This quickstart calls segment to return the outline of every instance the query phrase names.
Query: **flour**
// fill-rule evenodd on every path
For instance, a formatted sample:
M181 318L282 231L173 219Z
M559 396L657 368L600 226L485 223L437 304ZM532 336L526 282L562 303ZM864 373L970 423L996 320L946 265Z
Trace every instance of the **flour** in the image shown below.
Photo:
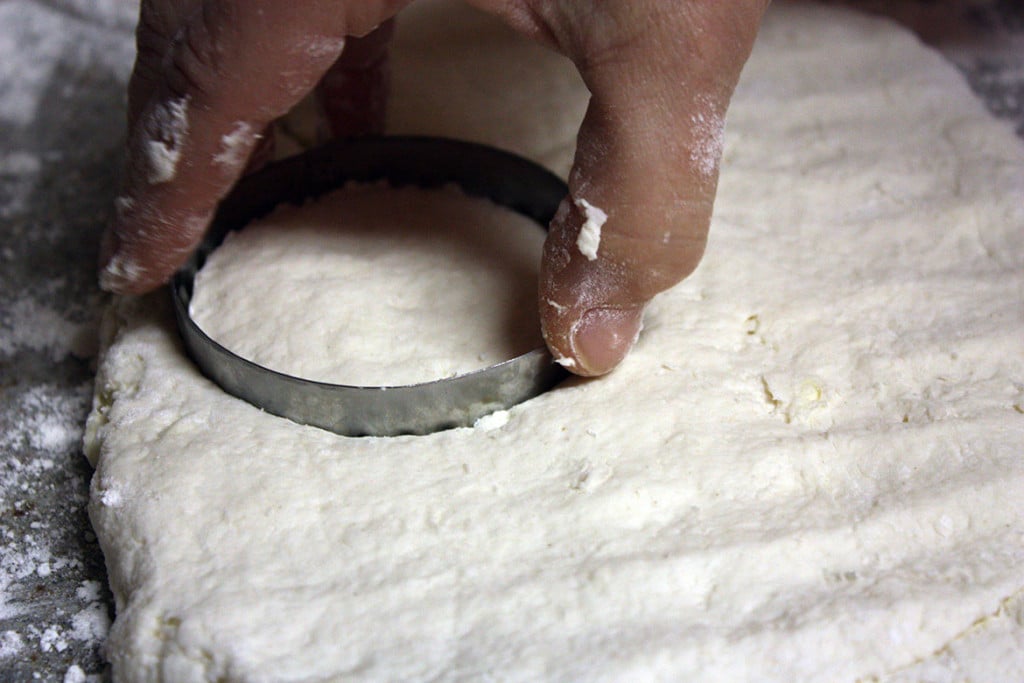
M306 39L300 47L306 55L313 59L317 60L340 55L345 45L346 40L324 36L326 37L312 38Z
M725 118L715 112L715 108L708 102L702 102L703 111L699 111L691 116L691 122L695 143L690 151L690 160L701 174L707 177L711 177L717 172L724 145Z
M186 97L159 103L153 109L146 121L142 124L144 153L149 165L148 179L151 184L166 183L175 177L178 163L189 127L188 114L190 98Z
M507 410L499 410L484 416L476 420L473 427L480 430L489 431L502 428L509 422L510 414Z
M17 632L11 631L6 631L0 634L0 659L17 655L23 650L25 646L22 637Z
M42 3L18 1L0 2L0 24L6 28L0 34L0 118L7 126L28 127L38 118L41 94L48 91L53 81L55 68L65 59L72 59L118 73L126 72L130 67L131 43L117 44L99 31L75 21L67 15ZM110 25L119 24L137 12L130 3L119 0L104 0L99 5L83 0L75 1L89 7L84 13L101 19L102 23ZM72 44L50 38L54 35L76 35L81 39ZM107 13L102 6L119 4L119 13ZM122 27L126 28L135 23L133 17Z
M620 368L598 381L573 380L512 410L502 427L456 429L421 437L347 439L261 413L206 381L182 353L165 296L120 300L111 311L88 446L98 470L90 513L103 546L120 610L107 643L116 679L138 682L283 679L440 680L935 681L1023 679L1020 628L1024 525L1023 312L1024 266L1024 150L1019 140L985 113L950 66L900 30L880 21L812 5L774 4L731 108L719 194L706 259L692 277L652 302L638 345ZM575 129L589 93L558 58L453 5L413 5L399 28L392 130L467 136L568 167ZM361 307L397 324L420 312L394 309L370 299ZM278 326L317 333L320 307L294 304L309 315ZM423 88L442 80L444 111L429 109ZM313 259L324 250L313 240L287 259ZM128 491L116 508L101 502L110 490ZM317 215L313 204L292 217Z
M83 641L102 641L108 634L111 622L104 605L100 602L97 595L86 607L74 614L71 620L71 630L68 635L72 638Z
M64 676L63 683L86 683L87 678L83 670L78 665L72 665L67 671Z
M95 353L96 322L89 319L79 322L69 317L66 312L56 310L32 297L26 295L0 310L0 356L10 356L21 350L29 350L46 353L52 360L57 361L69 355L86 358Z
M7 390L8 402L0 411L0 451L9 454L0 471L0 503L4 505L6 519L0 522L0 620L12 620L24 614L32 607L25 599L32 597L25 587L81 566L77 558L63 556L54 550L54 542L61 530L45 521L35 523L30 533L15 533L9 521L31 516L35 502L42 494L50 473L68 459L77 455L81 433L80 423L91 389L91 381L70 392L57 386L42 384ZM99 585L94 582L89 590L77 596L84 610L70 618L74 630L69 634L62 623L28 627L22 631L7 630L0 634L0 663L6 657L22 656L25 650L45 653L62 652L69 647L69 639L97 643L104 639L109 628L109 618L98 592ZM52 338L44 336L40 348L49 349ZM32 329L30 320L23 329Z
M95 238L109 215L106 205L122 133L114 130L124 118L119 102L135 50L131 32L139 9L122 0L61 0L57 2L10 0L0 3L0 216L5 238L0 254L0 374L2 381L0 415L0 680L57 680L73 661L91 672L100 670L100 647L107 634L98 621L87 631L75 631L73 620L106 612L108 596L79 597L74 590L83 576L100 576L95 538L87 529L84 515L90 471L81 465L81 431L92 391L89 359L96 354L100 300L92 285Z
M222 136L221 141L221 149L214 157L213 162L228 169L237 169L247 161L247 152L252 142L260 138L254 131L252 125L244 121L240 121L235 123L229 133Z
M122 282L139 276L143 273L143 269L133 258L126 256L122 253L116 253L108 262L104 267L99 276L100 286L106 289L112 287L111 283Z
M12 402L0 411L0 417L6 428L0 435L0 450L11 454L27 447L39 455L28 460L9 459L0 470L0 498L9 508L12 515L19 516L30 510L37 483L43 473L56 467L56 458L77 448L80 435L79 419L90 391L89 385L82 386L72 400L56 387L41 385L26 388L19 393L9 392ZM54 556L47 541L48 529L39 526L33 534L16 538L0 523L0 620L15 616L23 610L16 600L16 589L22 581L34 576L45 577L68 566L70 559ZM5 641L15 643L16 632Z

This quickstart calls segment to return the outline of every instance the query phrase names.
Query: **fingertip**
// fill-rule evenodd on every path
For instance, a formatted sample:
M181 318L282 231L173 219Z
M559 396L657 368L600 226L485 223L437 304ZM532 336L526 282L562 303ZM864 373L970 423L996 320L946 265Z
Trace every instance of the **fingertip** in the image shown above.
M628 269L615 266L601 252L599 242L593 245L579 239L585 227L593 218L585 209L587 203L568 198L562 205L551 225L542 260L539 305L544 338L556 361L575 374L589 377L607 374L620 364L635 344L641 331L645 299L638 298Z
M178 268L186 261L204 232L209 220L209 215L199 214L184 218L159 213L136 200L126 200L119 198L117 215L102 237L100 246L98 277L100 289L115 294L145 294L163 285Z
M545 302L542 306L542 318L552 322L544 326L545 339L556 361L575 374L590 377L605 375L615 369L628 355L636 343L643 328L643 305L622 307L610 306L599 306L568 314L553 302Z
M583 313L572 327L570 335L570 345L575 355L576 365L585 376L597 376L609 373L622 362L634 346L642 329L643 307L629 308L600 307L589 309Z
M114 227L110 227L104 234L101 242L98 278L100 289L111 294L141 294L157 286L160 283L150 283L147 272L133 255L131 250L123 243Z

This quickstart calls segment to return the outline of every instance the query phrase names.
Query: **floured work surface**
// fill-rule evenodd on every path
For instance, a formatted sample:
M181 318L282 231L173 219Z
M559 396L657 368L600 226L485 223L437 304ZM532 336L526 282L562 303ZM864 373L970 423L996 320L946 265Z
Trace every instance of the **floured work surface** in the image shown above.
M264 415L206 382L183 356L162 296L121 304L111 313L89 445L96 466L91 513L107 558L118 611L108 650L121 680L699 680L703 681L1014 680L1023 676L1024 521L1024 148L1005 125L991 121L950 65L884 21L786 3L772 8L731 110L722 180L708 255L695 275L651 306L639 346L620 370L597 382L574 381L512 410L505 425L391 439L347 439ZM406 17L396 61L395 132L447 133L512 147L564 172L585 93L560 60L448 5Z

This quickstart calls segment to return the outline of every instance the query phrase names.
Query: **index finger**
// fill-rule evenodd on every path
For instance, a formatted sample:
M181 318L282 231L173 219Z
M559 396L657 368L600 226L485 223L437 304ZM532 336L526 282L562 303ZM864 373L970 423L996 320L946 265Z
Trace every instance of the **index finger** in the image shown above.
M163 69L156 75L148 101L139 105L129 137L125 179L114 222L105 236L101 252L101 287L121 293L143 293L163 283L186 259L201 238L220 200L239 177L263 129L310 91L342 52L346 36L365 34L398 11L408 0L365 3L345 2L282 3L271 0L208 0L190 15L174 37Z

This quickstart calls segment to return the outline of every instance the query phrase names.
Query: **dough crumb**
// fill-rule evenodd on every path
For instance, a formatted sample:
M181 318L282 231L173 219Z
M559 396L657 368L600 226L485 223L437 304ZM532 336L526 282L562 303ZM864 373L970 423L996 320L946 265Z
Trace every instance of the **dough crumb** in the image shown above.
M608 217L606 212L590 203L586 199L580 198L573 201L577 207L583 211L586 219L580 230L576 243L579 250L587 259L592 261L596 259L601 239L601 230Z
M488 431L499 429L507 424L510 418L510 413L506 410L499 410L479 418L474 423L473 428Z
M116 488L109 488L101 494L100 500L103 505L114 508L119 507L123 504L124 498L121 490Z

